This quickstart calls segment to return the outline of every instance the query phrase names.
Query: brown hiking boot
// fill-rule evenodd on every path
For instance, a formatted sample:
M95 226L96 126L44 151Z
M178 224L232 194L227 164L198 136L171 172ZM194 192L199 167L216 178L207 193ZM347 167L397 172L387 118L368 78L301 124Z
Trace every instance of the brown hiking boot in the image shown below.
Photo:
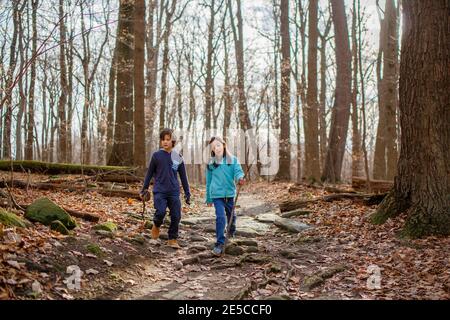
M156 240L157 239L159 238L160 230L161 229L155 226L157 225L153 224L151 231L151 235L152 239Z
M176 239L171 239L173 240L168 240L168 245L173 248L177 249L181 248L178 243Z

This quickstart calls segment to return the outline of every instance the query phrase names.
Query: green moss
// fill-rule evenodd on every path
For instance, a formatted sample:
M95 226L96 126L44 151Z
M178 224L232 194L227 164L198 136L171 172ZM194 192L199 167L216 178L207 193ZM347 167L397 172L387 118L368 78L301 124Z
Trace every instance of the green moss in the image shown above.
M95 230L102 230L110 232L115 232L117 229L117 225L111 221L107 221L107 222L99 224L98 224L92 228Z
M61 221L57 220L51 222L50 227L51 229L60 233L64 235L69 235L70 233L68 229L66 227Z
M25 216L28 220L39 222L45 225L50 225L53 221L57 220L61 222L66 228L70 230L76 227L76 223L74 219L63 209L47 198L40 198L32 203L26 210Z
M370 221L371 223L376 225L380 225L386 222L388 219L393 217L398 214L399 210L395 200L393 192L391 191L383 200L379 206L376 212L371 215L370 217Z
M25 228L30 226L31 224L27 221L25 220L13 213L8 212L2 209L0 209L0 223L8 227L16 226L17 227Z
M101 256L103 254L103 250L96 244L88 244L86 247L88 251L96 255L97 256Z
M450 217L447 210L444 212L427 212L426 208L417 205L410 208L408 212L408 216L406 220L403 228L400 232L399 237L406 239L414 239L421 238L433 235L438 236L450 236Z

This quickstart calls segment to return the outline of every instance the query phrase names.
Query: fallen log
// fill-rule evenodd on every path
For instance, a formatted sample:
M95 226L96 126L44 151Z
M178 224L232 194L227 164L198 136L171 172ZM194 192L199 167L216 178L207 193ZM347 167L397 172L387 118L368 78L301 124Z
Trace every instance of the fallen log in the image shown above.
M370 180L370 182L371 192L378 193L384 193L390 191L393 187L393 181L383 180ZM367 188L367 182L366 178L353 176L352 179L352 188L355 190L366 190Z
M321 190L332 193L354 193L354 191L350 190L340 189L336 187L332 186L322 186L307 184L298 184L298 183L291 186L288 191L290 193L294 193L303 192L307 191L304 189L308 188L312 188Z
M94 214L83 212L81 212L62 207L68 214L74 217L82 219L91 222L98 222L99 220L99 216ZM21 211L25 211L29 205L25 204L18 204L19 207ZM0 201L0 207L1 207L5 208L9 206L9 203L6 201Z
M125 190L103 189L97 188L89 188L82 186L77 186L65 184L41 183L29 183L19 180L13 180L12 182L8 180L7 185L11 188L23 188L21 189L31 188L45 190L57 190L75 192L82 194L86 192L95 192L104 196L111 197L122 197L135 199L140 200L139 192L135 191ZM0 181L0 188L5 188L6 186L5 181Z
M94 175L100 173L113 172L130 173L135 174L138 168L129 167L113 166L80 165L80 164L55 163L51 163L36 161L25 160L23 161L16 161L0 160L0 170L7 171L11 171L11 164L13 171L22 172L42 173L51 174L79 174Z
M308 204L320 201L330 202L338 200L347 199L351 199L356 201L360 201L366 205L370 205L379 204L383 200L387 193L381 194L374 194L342 193L337 194L333 194L315 198L311 199L304 199L288 200L280 203L279 205L281 213L292 211L307 206Z

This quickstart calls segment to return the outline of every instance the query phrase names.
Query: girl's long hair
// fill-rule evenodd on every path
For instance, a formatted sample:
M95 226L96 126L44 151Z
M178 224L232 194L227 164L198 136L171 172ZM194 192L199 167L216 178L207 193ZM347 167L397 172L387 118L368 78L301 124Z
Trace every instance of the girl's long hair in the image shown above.
M218 141L223 144L224 148L224 153L223 157L225 158L227 165L231 165L233 160L233 156L232 155L228 150L226 143L222 138L218 136L215 136L210 138L209 144L211 151L210 153L211 157L209 162L207 166L209 170L212 170L212 168L217 168L219 164L217 164L216 160L215 153L212 149L212 144L214 141Z

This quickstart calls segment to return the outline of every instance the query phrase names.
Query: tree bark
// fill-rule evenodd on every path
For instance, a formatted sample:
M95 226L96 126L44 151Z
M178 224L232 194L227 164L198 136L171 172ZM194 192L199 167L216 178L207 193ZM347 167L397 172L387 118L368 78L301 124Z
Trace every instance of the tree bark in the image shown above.
M309 6L309 31L308 54L308 76L307 103L304 107L305 145L305 161L307 164L305 174L305 178L312 181L318 181L320 178L320 164L318 130L318 106L317 95L318 91L317 80L317 64L318 30L318 0L311 0Z
M431 235L450 235L450 181L449 177L450 167L450 109L448 105L450 94L448 87L450 80L450 33L448 33L450 4L448 0L424 1L403 1L403 32L400 67L399 108L400 112L401 140L400 155L393 189L380 205L377 211L372 217L372 222L381 223L402 213L406 213L406 219L402 234L413 238Z
M145 119L144 96L145 95L144 88L144 53L145 31L145 0L135 0L135 17L134 40L135 44L134 59L134 97L135 95L134 103L135 107L134 112L134 123L135 127L134 138L134 164L145 169L146 164L145 141Z
M19 25L19 1L13 3L13 31L11 43L10 48L9 63L9 67L7 75L5 101L6 109L4 117L3 136L3 158L11 158L11 131L12 109L12 93L13 77L16 66L17 61L16 54L16 47ZM0 109L4 107L0 104Z
M344 0L331 0L333 22L335 27L335 36L336 58L337 65L336 80L335 99L332 113L330 133L329 144L325 165L321 179L334 183L340 181L342 165L345 149L350 113L351 91L351 56L349 44L347 21L345 11Z
M393 179L396 173L396 166L398 158L396 125L397 121L398 97L398 87L397 83L398 79L397 65L398 55L397 51L398 47L397 23L397 14L394 0L387 0L385 7L385 18L387 38L386 45L386 50L384 54L383 65L383 78L385 87L383 91L385 95L386 127L386 155L387 161L386 165L387 169L386 176L388 180Z
M59 57L61 94L59 98L58 105L58 131L59 135L58 144L58 162L65 163L67 162L67 134L66 111L67 97L68 85L67 76L65 51L66 33L63 3L65 2L61 0L59 2L59 34L59 46L60 50Z
M33 152L34 130L34 100L35 90L36 68L36 62L37 61L33 60L31 66L30 85L29 90L28 113L27 133L26 137L25 158L27 160L33 160ZM32 0L31 4L32 6L32 28L33 32L32 37L32 56L36 56L37 44L37 29L36 18L37 14L38 0Z
M280 159L279 170L277 174L277 179L282 180L290 180L290 166L291 162L290 147L290 75L291 71L290 56L290 46L289 23L289 0L281 0L281 8L280 24L282 60L281 69L281 97L280 136L279 149L280 147L279 155Z
M108 161L108 165L132 165L133 161L133 104L133 60L134 38L134 25L133 21L134 15L134 3L130 0L121 0L120 2L118 27L119 31L117 54L118 61L117 80L116 112L115 121L114 143L110 157Z

